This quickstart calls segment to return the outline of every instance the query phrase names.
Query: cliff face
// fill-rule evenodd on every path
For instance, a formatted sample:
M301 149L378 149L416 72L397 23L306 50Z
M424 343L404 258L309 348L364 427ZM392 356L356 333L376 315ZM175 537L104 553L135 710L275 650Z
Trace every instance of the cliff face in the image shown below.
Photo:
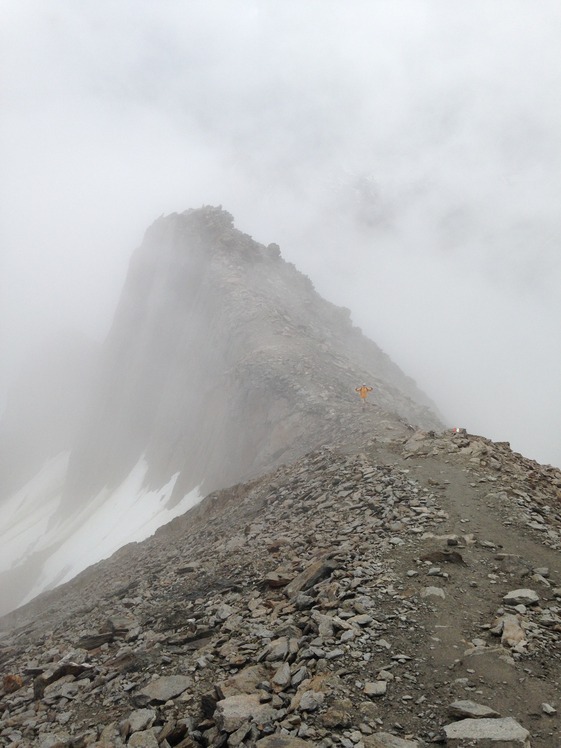
M149 466L147 481L155 488L179 472L174 498L200 485L204 492L228 485L315 446L319 440L331 440L337 428L355 415L358 402L353 388L364 380L376 388L370 400L383 409L424 427L438 427L440 423L424 397L380 349L351 324L347 312L320 298L309 280L281 258L277 246L262 246L233 227L232 217L222 209L209 207L160 219L148 230L143 244L133 258L115 320L103 352L100 379L82 437L71 457L66 501L70 503L93 494L105 484L119 484L144 454Z
M0 538L0 581L4 591L1 610L5 611L72 576L131 540L140 540L211 491L237 483L300 456L319 445L386 436L406 423L437 430L441 424L424 396L390 359L350 323L349 312L321 299L308 279L281 258L277 245L263 246L235 228L230 214L219 208L207 207L159 219L150 227L140 248L135 252L110 332L96 363L84 356L80 362L92 380L90 388L70 386L69 379L85 381L86 377L70 376L70 357L61 353L54 358L62 372L49 377L49 392L61 384L64 398L37 397L42 418L23 419L28 437L23 444L21 465L0 507L0 520L6 529ZM366 408L362 406L354 388L364 381L374 388ZM10 421L18 423L17 407ZM24 387L19 402L26 403Z

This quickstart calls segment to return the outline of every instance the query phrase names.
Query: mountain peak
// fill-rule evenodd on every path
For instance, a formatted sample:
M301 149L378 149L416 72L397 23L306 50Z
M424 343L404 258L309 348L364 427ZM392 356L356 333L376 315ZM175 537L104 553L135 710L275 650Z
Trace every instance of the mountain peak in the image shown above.
M156 515L164 521L207 493L259 475L322 445L369 437L390 438L408 424L427 429L442 428L435 408L390 358L352 324L349 311L322 299L306 276L281 257L278 245L264 246L235 227L231 214L219 207L205 206L156 219L134 254L110 331L101 351L86 406L70 451L46 468L32 490L22 485L12 504L22 506L22 497L38 502L46 486L57 510L49 519L50 535L22 549L11 543L5 553L16 553L17 583L11 584L24 599L35 591L64 580L97 558L84 550L76 556L77 528L93 511L101 529L117 505L124 517L99 545L99 553L110 553L123 543L155 529ZM50 570L39 548L68 548ZM364 405L354 389L364 381L374 389ZM128 535L116 531L132 522L129 515L135 515Z
M514 454L509 444L442 427L433 407L405 374L352 324L348 311L323 300L309 280L281 258L277 246L265 247L236 229L225 210L208 207L157 219L134 255L114 322L101 353L78 437L1 504L2 601L6 610L27 602L1 619L0 660L5 674L0 691L0 742L19 745L110 746L318 748L420 748L429 744L530 746L550 748L561 725L558 710L561 578L561 472Z

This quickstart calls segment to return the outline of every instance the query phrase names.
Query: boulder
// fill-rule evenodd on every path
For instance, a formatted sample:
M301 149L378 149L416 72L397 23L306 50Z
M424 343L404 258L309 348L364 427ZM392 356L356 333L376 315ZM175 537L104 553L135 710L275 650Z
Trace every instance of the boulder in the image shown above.
M277 712L268 704L261 703L259 695L255 694L239 694L227 698L218 702L214 716L216 724L220 730L230 733L234 732L242 726L247 721L252 720L258 723L266 723L274 720Z
M144 730L146 731L135 732L130 738L127 745L133 748L158 748L159 746L158 741L151 730Z
M468 718L445 726L444 731L446 736L448 748L463 748L467 745L472 745L476 748L512 748L530 748L529 732L511 717L496 719L491 718L475 719Z
M489 707L477 703L469 700L461 700L451 703L448 709L449 714L453 716L465 718L494 718L501 717L499 713Z
M258 684L268 679L268 672L262 665L254 665L245 668L232 677L220 682L215 685L216 691L220 699L225 699L231 696L242 694L250 694L255 692Z
M275 734L275 735L266 736L256 742L256 748L306 748L306 746L313 746L315 743L298 738L286 735Z
M171 676L163 676L155 679L142 689L140 693L148 698L150 702L165 702L179 695L193 685L193 681L191 677L180 675L173 675Z
M376 697L385 695L387 691L387 682L384 680L378 680L380 681L369 682L365 684L364 691L365 695L372 696Z
M508 605L516 605L520 604L527 605L537 604L539 600L539 595L534 590L528 589L517 589L509 592L503 597L503 602Z

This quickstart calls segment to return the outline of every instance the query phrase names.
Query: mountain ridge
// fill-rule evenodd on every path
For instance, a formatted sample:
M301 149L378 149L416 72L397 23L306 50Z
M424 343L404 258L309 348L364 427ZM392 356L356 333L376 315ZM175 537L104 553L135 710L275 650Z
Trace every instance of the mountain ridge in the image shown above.
M79 444L52 467L51 501L59 501L55 478L65 476L63 459L71 462L63 505L68 525L91 513L81 529L91 529L97 504L113 522L108 535L152 505L179 514L145 540L130 543L70 578L64 555L54 567L51 545L35 546L42 566L69 580L0 618L0 744L20 748L223 748L421 748L440 743L455 748L553 748L561 731L558 697L561 680L561 472L512 452L510 444L444 427L428 401L380 349L352 326L348 313L319 298L310 281L282 259L277 245L262 246L234 228L231 216L220 208L208 207L158 219L136 253L103 354ZM60 547L83 557L92 539L76 534L80 542ZM354 388L365 380L375 388L363 405ZM16 501L25 508L32 490L26 487ZM47 482L37 481L37 497L43 496ZM123 514L116 518L116 505L125 500ZM189 496L197 503L184 513Z
M100 546L99 558L127 540L115 531L109 539L103 525L128 526L132 501L137 514L146 513L146 519L131 528L130 540L153 528L157 515L164 521L210 491L254 477L300 456L351 428L361 404L354 390L361 381L370 381L379 417L401 419L426 428L443 427L430 402L375 343L369 340L350 322L350 313L321 298L308 278L282 258L278 245L262 245L234 227L232 216L220 207L207 206L159 218L147 231L141 246L135 251L110 331L93 368L87 399L72 411L85 413L72 428L77 437L61 445L65 454L48 454L59 466L35 476L35 482L18 486L20 491L0 498L1 521L8 530L0 569L4 612L96 560L92 547ZM41 428L45 443L53 444L48 423ZM122 516L110 518L112 504L121 507ZM32 527L28 517L38 517Z
M217 445L216 426L212 429L215 446L199 451L189 443L185 467L180 456L171 457L184 476L178 483L178 492L191 490L203 480L205 493L218 486L211 475L217 471L219 485L227 485L249 476L243 470L259 469L260 444L273 437L274 426L299 407L314 401L323 425L330 409L317 406L332 399L330 377L340 386L341 375L333 377L361 353L364 369L347 378L349 386L362 377L385 376L386 380L378 395L380 404L423 425L441 426L438 421L395 390L400 387L428 406L429 402L383 353L350 324L349 313L323 300L314 290L310 280L281 258L277 245L262 246L234 227L232 216L220 208L206 207L160 218L147 230L145 240L135 255L106 345L109 374L108 390L114 395L115 356L125 372L124 388L135 382L126 359L138 360L144 376L148 371L151 381L138 384L154 412L146 416L150 424L137 424L118 437L119 449L123 443L132 448L145 428L149 434L142 445L155 462L164 461L179 450L169 443L183 438L181 428L170 434L170 424L177 416L177 405L185 400L182 384L196 390L191 398L202 402L185 401L180 418L193 421L196 429L213 420L226 432L223 443ZM223 459L239 439L239 418L251 417L252 406L259 411L254 426L272 420L259 438L250 438L246 449L228 460L236 464L224 468ZM68 495L83 490L84 472L78 449L70 468ZM305 425L290 423L291 439L295 439L298 428L307 435L317 418L312 412ZM325 374L318 369L324 355L343 357ZM170 396L153 401L157 381L162 381ZM149 328L152 338L143 344L135 330ZM105 461L112 461L115 444L105 443ZM204 364L190 364L193 350L206 358ZM97 414L104 409L98 398L93 407ZM90 451L85 458L98 473ZM273 444L268 452L273 455L282 445ZM125 412L122 421L126 424L134 420ZM238 410L232 418L223 418L231 409ZM135 316L141 310L145 316L141 323ZM263 466L273 467L263 454ZM250 398L242 387L247 380ZM156 482L170 476L164 475L160 472ZM94 434L96 446L103 442ZM161 362L153 361L155 350ZM185 319L189 325L185 339ZM366 359L363 350L370 345ZM140 445L134 457L140 457ZM220 401L225 394L229 402Z
M324 447L247 484L220 490L140 544L133 544L1 620L0 657L4 671L21 678L21 687L1 697L9 718L0 738L19 731L22 740L57 739L61 745L167 745L268 745L267 736L276 736L282 746L315 745L416 748L435 742L453 746L506 744L528 746L551 748L561 724L556 710L561 666L561 471L514 454L508 445L469 434L414 432L405 424L381 423L365 412L350 444L346 436L338 448ZM35 702L36 719L25 725L30 703ZM465 737L480 718L472 743ZM178 683L175 697L163 689Z

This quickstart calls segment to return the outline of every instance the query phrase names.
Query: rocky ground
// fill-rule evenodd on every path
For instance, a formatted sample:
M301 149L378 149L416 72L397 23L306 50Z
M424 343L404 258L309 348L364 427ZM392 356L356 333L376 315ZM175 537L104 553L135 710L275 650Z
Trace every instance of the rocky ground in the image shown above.
M380 419L377 434L364 430L337 447L324 448L251 483L210 495L194 510L171 523L142 544L128 546L69 583L1 620L0 652L3 681L0 693L0 744L19 747L144 746L258 746L262 748L304 748L305 744L351 748L412 748L427 745L554 748L561 745L561 472L513 454L508 445L465 434L418 432Z

